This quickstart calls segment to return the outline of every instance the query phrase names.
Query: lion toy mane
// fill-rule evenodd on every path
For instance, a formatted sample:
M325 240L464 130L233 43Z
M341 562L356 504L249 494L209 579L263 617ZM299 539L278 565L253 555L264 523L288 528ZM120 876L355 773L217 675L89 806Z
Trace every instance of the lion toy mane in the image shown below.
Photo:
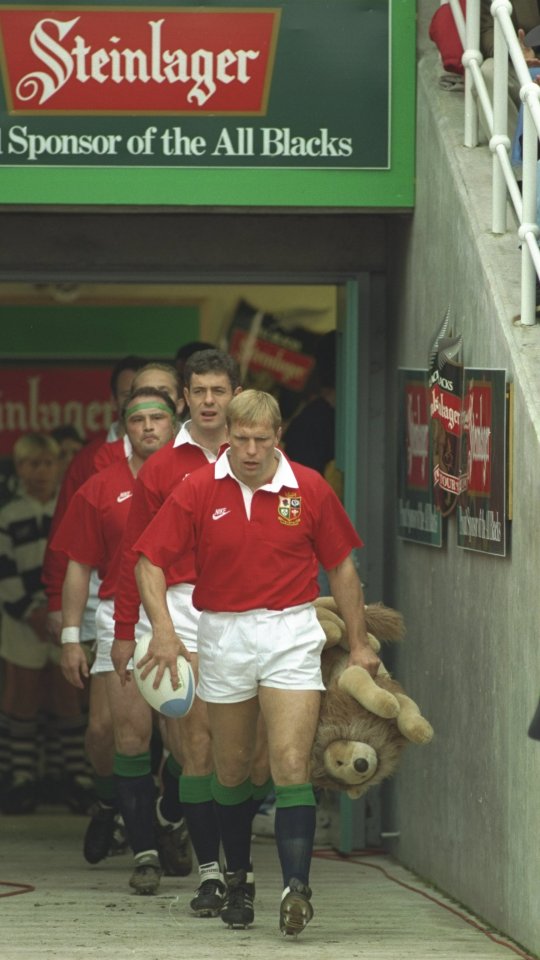
M433 738L433 729L416 704L390 675L381 662L375 679L359 665L348 666L348 646L345 626L332 597L323 597L315 601L318 617L326 635L326 644L322 654L322 672L326 690L322 697L320 715L311 757L311 780L315 787L341 790L354 800L371 788L394 773L402 750L408 743L425 744ZM379 654L380 642L396 642L402 640L405 632L402 617L398 612L381 604L368 604L365 609L366 623L370 645Z

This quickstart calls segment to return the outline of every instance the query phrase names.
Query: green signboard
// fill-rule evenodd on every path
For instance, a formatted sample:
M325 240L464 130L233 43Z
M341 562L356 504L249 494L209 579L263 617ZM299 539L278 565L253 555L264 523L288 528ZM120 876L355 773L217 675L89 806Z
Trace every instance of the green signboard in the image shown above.
M201 6L163 2L109 3L102 0L56 5L42 2L0 4L0 203L345 207L408 207L413 201L415 26L415 4L410 0L292 0L270 4L254 0L214 0Z
M182 344L200 338L200 311L197 304L182 302L165 304L161 302L116 303L103 299L100 303L58 302L53 305L33 304L20 305L2 304L1 313L3 334L0 346L0 362L7 360L19 361L24 358L54 361L80 358L95 360L99 358L116 359L128 353L169 362Z

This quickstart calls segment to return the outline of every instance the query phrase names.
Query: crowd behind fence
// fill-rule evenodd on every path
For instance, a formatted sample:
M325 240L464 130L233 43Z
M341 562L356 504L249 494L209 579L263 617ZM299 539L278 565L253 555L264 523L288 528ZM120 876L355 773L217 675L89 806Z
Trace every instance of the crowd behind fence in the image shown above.
M519 223L518 232L522 257L521 280L521 323L532 326L536 321L536 297L537 279L540 275L540 252L538 246L539 231L537 209L538 144L540 133L540 87L534 82L523 54L522 47L511 18L512 8L510 0L493 0L490 10L494 21L493 100L488 90L481 66L484 59L480 49L480 0L467 0L465 16L458 0L448 0L464 52L462 60L465 71L464 145L475 148L479 142L479 105L483 112L489 135L489 146L493 156L492 197L492 231L501 234L507 232L507 200L509 196ZM509 94L508 85L509 61L519 81L523 115L522 165L520 173L521 187L511 160L512 143L509 135L507 106Z

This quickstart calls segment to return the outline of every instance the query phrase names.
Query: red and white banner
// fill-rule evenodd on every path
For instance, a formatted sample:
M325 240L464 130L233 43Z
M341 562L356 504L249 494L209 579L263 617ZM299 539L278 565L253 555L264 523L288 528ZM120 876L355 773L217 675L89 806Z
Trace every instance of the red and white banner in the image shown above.
M107 430L115 417L110 388L110 367L62 366L40 366L30 364L0 368L0 457L10 457L15 442L19 436L31 432L48 432L56 427L68 424L73 425L84 439L91 438L93 434Z
M313 369L315 362L314 357L291 350L262 337L252 339L247 331L237 329L233 331L228 352L239 361L241 367L247 355L247 365L250 371L257 373L265 373L277 383L291 390L300 392L306 388L309 375Z
M467 474L467 490L469 494L489 497L491 493L492 447L492 386L491 382L478 383L473 380L469 385L465 396L464 407L464 433Z
M408 488L418 490L426 491L431 487L430 453L429 441L430 437L430 422L428 390L425 382L415 382L410 380L405 383L406 425L406 449L407 459L406 482Z
M68 9L33 7L16 4L0 7L1 55L7 105L9 114L205 114L261 115L266 112L281 10L240 8L200 9L136 9L117 6L91 8L70 4Z

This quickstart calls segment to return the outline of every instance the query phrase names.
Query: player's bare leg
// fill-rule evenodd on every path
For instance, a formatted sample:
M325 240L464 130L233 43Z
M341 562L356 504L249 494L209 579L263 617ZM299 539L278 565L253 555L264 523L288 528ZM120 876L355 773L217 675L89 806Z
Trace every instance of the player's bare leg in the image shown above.
M279 924L282 934L297 936L312 918L311 891L309 884L309 872L315 827L315 800L309 778L310 755L319 715L320 695L318 691L278 690L260 686L259 699L267 727L270 761L276 791L276 819L275 823L276 841L282 869L284 888L280 908Z
M113 723L115 746L114 772L119 806L126 828L127 835L135 857L135 866L129 882L135 892L143 895L154 894L160 885L161 869L154 834L154 819L156 792L151 767L149 746L152 729L152 717L150 708L143 699L134 683L122 685L117 673L107 673L107 690Z

